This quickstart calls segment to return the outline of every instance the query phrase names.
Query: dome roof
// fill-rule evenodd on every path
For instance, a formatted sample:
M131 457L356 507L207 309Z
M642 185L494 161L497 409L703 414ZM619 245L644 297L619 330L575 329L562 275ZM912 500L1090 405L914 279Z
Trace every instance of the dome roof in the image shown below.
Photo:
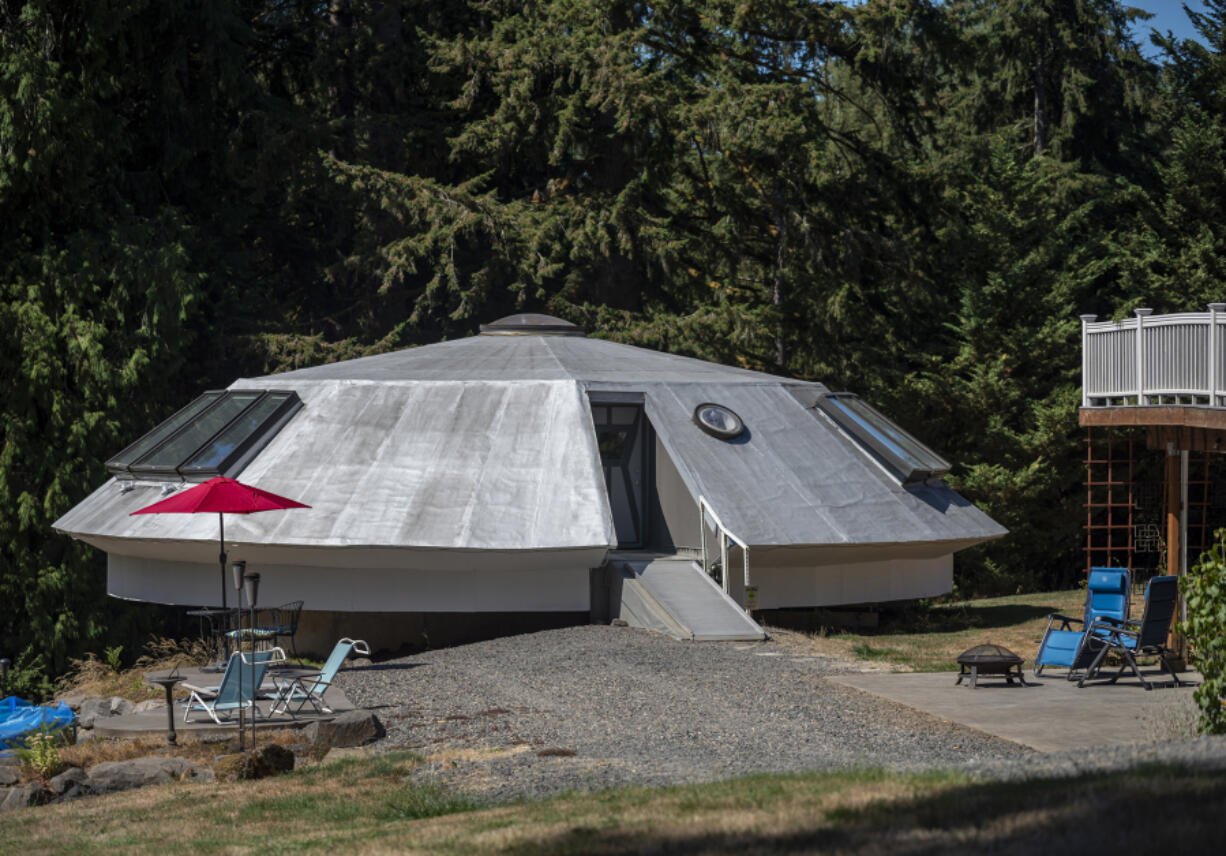
M479 335L266 376L263 381L323 381L342 380L396 382L413 381L569 381L622 384L675 383L779 384L800 382L769 374L585 336L581 328L563 320L542 315L514 315L483 326Z
M583 337L587 334L573 323L548 315L532 313L523 313L504 317L489 324L480 325L480 335L558 335Z

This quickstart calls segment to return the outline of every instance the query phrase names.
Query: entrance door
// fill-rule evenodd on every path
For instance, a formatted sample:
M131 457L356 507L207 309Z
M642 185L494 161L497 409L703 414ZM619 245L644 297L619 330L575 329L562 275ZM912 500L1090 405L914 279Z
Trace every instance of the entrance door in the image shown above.
M640 548L646 541L647 516L646 487L649 481L648 424L641 406L621 404L608 405L592 404L592 412L619 548Z

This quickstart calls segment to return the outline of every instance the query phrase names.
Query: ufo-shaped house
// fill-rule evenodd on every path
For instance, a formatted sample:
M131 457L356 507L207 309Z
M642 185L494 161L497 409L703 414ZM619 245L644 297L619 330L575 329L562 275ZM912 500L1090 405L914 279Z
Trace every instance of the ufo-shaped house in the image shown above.
M616 617L697 639L760 634L740 606L762 609L869 603L936 595L951 590L953 552L1004 534L1005 530L940 481L948 464L856 397L808 383L596 339L563 320L520 314L485 326L479 336L236 382L224 391L209 391L107 463L113 477L54 524L57 529L106 551L111 596L166 604L218 606L217 521L215 515L129 515L175 489L220 473L311 505L310 509L226 517L226 550L262 573L261 604L303 600L323 640L339 623L391 645L447 623L494 622L513 629L515 616L551 614L570 621Z

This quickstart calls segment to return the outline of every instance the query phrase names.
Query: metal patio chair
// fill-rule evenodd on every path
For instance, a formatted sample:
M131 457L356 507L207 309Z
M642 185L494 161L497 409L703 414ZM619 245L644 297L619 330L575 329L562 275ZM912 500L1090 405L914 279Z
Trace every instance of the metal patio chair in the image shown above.
M215 693L210 693L211 687L192 690L190 697L184 704L184 723L191 723L191 712L205 712L219 725L229 721L235 711L245 708L250 709L256 718L261 715L255 700L260 693L251 691L253 687L260 688L270 663L285 660L285 655L281 649L275 648L267 651L255 652L249 658L240 651L231 655Z
M292 717L308 703L316 712L333 713L324 700L324 694L331 685L345 660L352 651L369 657L370 649L365 641L346 638L341 639L336 645L319 673L299 676L289 679L273 679L278 689L277 695L270 707L270 713L287 712ZM298 704L294 710L289 709L292 703ZM277 710L279 704L282 710Z
M1033 674L1038 677L1047 666L1068 669L1066 677L1069 681L1090 666L1096 653L1086 642L1087 631L1097 619L1108 618L1123 621L1128 619L1130 575L1126 568L1096 567L1091 569L1087 584L1087 593L1083 617L1078 619L1058 614L1049 615L1048 623L1033 664Z
M293 652L294 658L298 658L294 639L297 630L304 601L297 601L260 611L267 618L256 627L230 631L227 635L232 639L251 640L253 645L275 645L278 639L288 638Z
M1131 670L1148 692L1154 686L1143 677L1135 660L1136 654L1150 654L1157 655L1163 669L1172 676L1175 686L1184 686L1167 659L1167 654L1173 654L1166 644L1178 602L1178 576L1171 575L1152 577L1146 587L1145 608L1141 620L1118 620L1102 617L1095 620L1086 634L1088 647L1094 648L1094 659L1078 683L1081 688L1088 679L1096 678L1108 653L1118 654L1123 661L1119 669L1106 683L1115 683L1127 669Z

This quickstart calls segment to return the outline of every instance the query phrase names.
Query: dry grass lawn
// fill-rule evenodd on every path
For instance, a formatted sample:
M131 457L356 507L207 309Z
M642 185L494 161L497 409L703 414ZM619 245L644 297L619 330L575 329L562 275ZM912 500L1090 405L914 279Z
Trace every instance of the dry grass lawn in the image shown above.
M856 632L838 631L807 633L770 627L772 638L789 648L849 660L868 661L887 671L957 671L956 657L971 646L984 643L1000 644L1024 657L1029 665L1035 654L1047 623L1047 616L1053 612L1079 618L1084 610L1085 590L1071 590L956 602L895 612L883 611L880 625L876 630ZM1134 598L1133 613L1138 615L1142 601Z
M183 847L202 853L362 852L451 854L806 853L919 854L992 850L1001 853L1148 852L1178 844L1182 852L1225 852L1226 830L1216 816L1226 798L1226 777L1162 768L1085 779L1014 784L976 784L954 774L900 775L874 771L755 777L707 785L656 789L636 788L483 809L461 798L401 781L418 759L394 754L319 766L275 779L218 786L182 783L0 815L0 853L147 854Z

